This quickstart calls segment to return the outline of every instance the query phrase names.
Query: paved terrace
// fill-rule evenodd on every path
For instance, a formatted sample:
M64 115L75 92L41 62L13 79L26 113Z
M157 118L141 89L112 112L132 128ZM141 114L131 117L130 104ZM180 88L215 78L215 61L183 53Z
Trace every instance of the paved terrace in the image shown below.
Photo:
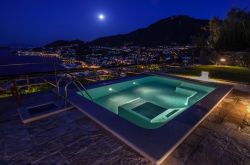
M89 119L75 109L64 112L26 125L22 124L16 110L14 99L0 100L0 164L40 164L44 165L57 164L112 164L130 164L139 165L150 164L150 162L129 148L110 134L103 130ZM250 93L246 93L237 91L232 91L223 101L201 124L168 158L166 164L182 165L183 164L250 164L250 115L247 116L247 106L250 102ZM26 96L22 99L34 101L34 97L30 96Z

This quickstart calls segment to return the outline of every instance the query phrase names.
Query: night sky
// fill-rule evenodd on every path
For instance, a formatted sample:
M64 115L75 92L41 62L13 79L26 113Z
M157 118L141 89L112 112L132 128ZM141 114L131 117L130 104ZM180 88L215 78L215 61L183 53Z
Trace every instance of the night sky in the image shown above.
M228 10L232 7L250 8L250 0L0 0L0 44L19 44L42 45L49 42L60 39L70 40L71 39L80 39L86 41L91 40L96 38L113 34L126 33L135 30L135 29L145 27L154 22L160 19L175 15L189 15L198 18L206 18L208 19L214 16L218 16L224 18ZM101 13L106 17L102 20L97 16Z

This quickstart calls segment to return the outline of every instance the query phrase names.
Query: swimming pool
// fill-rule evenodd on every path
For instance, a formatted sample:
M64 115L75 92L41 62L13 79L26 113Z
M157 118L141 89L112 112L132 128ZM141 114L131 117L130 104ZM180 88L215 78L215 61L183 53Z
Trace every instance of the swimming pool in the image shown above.
M165 124L170 121L203 98L216 89L215 87L174 78L169 77L155 76L147 76L135 79L89 89L87 91L91 96L95 104L97 104L128 121L142 128L149 129L154 129L159 128ZM88 99L90 99L86 93L82 92L78 92L78 94Z
M175 149L180 144L184 141L215 108L229 93L234 88L230 85L189 79L159 72L153 74L144 74L99 82L92 84L86 86L88 93L93 97L93 101L85 94L81 95L76 88L69 89L68 94L68 101L78 110L104 129L146 158L156 164L163 164L166 159Z

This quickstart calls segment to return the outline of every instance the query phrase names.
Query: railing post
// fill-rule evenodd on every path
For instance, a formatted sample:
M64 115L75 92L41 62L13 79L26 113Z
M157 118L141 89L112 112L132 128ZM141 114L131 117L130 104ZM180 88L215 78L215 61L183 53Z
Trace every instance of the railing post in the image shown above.
M30 89L30 80L28 75L26 75L26 78L28 89Z
M57 83L57 74L56 65L54 61L54 68L55 80Z
M17 85L16 79L14 79L13 82L13 94L15 95L17 104L19 107L21 105L21 101L18 88Z

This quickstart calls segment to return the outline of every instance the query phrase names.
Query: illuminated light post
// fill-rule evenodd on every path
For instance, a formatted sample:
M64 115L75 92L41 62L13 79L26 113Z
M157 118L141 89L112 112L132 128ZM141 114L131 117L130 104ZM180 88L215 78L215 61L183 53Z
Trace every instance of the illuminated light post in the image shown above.
M202 71L201 74L200 79L205 81L209 80L209 72L205 71Z
M221 65L225 65L226 63L226 58L223 58L223 57L219 59L220 66Z

